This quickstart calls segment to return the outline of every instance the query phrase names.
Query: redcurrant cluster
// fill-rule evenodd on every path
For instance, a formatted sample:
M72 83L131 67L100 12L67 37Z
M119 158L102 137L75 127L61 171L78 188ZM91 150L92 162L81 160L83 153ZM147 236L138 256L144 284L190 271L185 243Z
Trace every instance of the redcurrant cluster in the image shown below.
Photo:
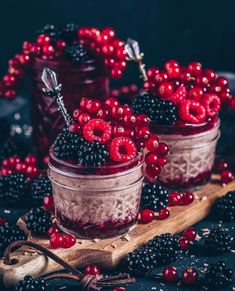
M65 235L60 233L59 229L55 226L51 226L48 231L48 234L50 238L50 244L53 249L62 248L70 248L75 245L76 241L76 239L73 235L67 234Z
M185 250L189 250L193 244L193 242L196 238L197 234L196 230L193 228L191 227L189 228L185 230L184 230L183 234L179 239L179 243L180 249Z
M126 57L125 44L122 40L116 38L116 32L111 28L106 28L102 30L95 28L81 28L78 30L79 42L87 48L98 55L104 57L105 66L109 69L111 77L115 79L121 78L123 73L127 66L125 61Z
M161 276L159 276L159 278L163 277L167 282L175 282L179 280L181 277L181 281L186 285L191 286L195 285L198 281L199 276L198 271L194 268L191 267L186 269L182 272L181 276L180 277L176 268L171 266L168 266L164 268Z
M221 180L222 184L227 184L233 181L234 179L234 175L232 171L232 170L229 169L229 166L227 162L222 160L215 165L215 171L221 175Z
M163 100L168 100L178 107L178 112L180 119L184 122L192 124L199 124L209 120L212 118L217 116L220 109L221 104L227 105L234 103L234 97L232 97L229 87L227 79L223 77L218 77L214 71L210 69L203 69L201 63L197 62L190 62L187 67L181 66L176 60L170 60L165 63L163 71L153 66L147 70L148 81L144 82L144 88L151 93L159 96Z
M23 160L19 157L17 156L13 156L3 160L1 167L0 174L1 175L8 175L14 173L20 173L25 174L25 175L29 180L33 180L34 178L38 176L39 172L37 165L37 158L33 155L27 155Z
M167 162L165 157L168 152L168 146L164 143L159 142L157 135L152 134L149 128L149 120L145 114L135 115L130 107L126 105L121 105L117 98L111 97L102 104L101 101L87 98L81 98L80 107L73 112L73 116L76 122L70 126L69 130L83 136L87 141L92 142L97 141L102 144L105 144L109 153L110 163L121 163L129 161L136 157L139 151L144 149L148 152L145 157L146 165L146 175L150 180L154 180L159 176L161 169Z
M71 45L71 41L64 34L64 27L60 31L56 31L56 39L53 34L46 30L38 35L35 41L25 41L22 46L22 53L16 54L8 63L8 71L1 81L0 84L0 96L10 100L16 97L17 90L25 73L28 66L35 57L46 60L51 60L58 61L62 59L66 59L66 49ZM72 41L72 44L83 44L95 58L101 59L113 79L120 79L127 65L125 61L126 55L125 48L125 44L122 40L115 38L115 31L109 27L102 30L102 31L96 28L83 28L77 29L75 25L74 28L75 37ZM55 31L55 26L51 26Z

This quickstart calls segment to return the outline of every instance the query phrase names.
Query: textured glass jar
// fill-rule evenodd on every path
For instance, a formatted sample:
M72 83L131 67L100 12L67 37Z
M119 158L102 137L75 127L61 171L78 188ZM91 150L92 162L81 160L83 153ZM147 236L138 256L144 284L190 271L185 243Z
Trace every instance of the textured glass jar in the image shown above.
M100 169L92 168L90 169L59 160L54 156L52 148L50 151L50 158L48 174L51 181L55 207L55 213L59 227L64 231L83 238L96 238L111 237L126 232L137 223L138 217L141 194L141 189L144 176L143 161L143 157L139 156L132 161L114 166L107 166ZM95 174L89 174L92 170Z
M40 157L43 157L48 154L49 147L52 143L60 130L64 127L64 121L62 116L58 111L56 101L42 92L42 88L44 86L41 80L42 72L45 66L56 72L59 83L62 83L62 94L64 97L64 102L67 109L70 114L78 107L80 99L83 97L87 97L99 99L106 98L109 93L109 80L103 64L94 59L91 59L79 65L79 66L65 60L53 61L35 58L32 64L31 70L32 82L31 111L33 130L33 139Z
M168 144L170 150L167 159L167 164L162 169L160 176L160 181L168 187L171 188L193 188L196 186L202 185L206 183L210 180L212 170L215 158L216 145L220 135L219 127L221 122L217 119L208 123L197 125L187 125L181 128L171 127L158 128L157 126L151 126L157 134L160 140Z

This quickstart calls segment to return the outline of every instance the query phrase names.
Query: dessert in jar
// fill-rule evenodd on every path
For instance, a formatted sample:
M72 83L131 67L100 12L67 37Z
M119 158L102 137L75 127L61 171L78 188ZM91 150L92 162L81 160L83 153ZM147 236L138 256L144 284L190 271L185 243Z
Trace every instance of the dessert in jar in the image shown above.
M31 81L31 113L33 129L33 137L36 149L40 157L44 157L48 152L49 146L52 142L59 131L63 128L64 124L63 120L57 111L56 102L46 94L42 94L41 89L43 85L40 78L44 67L49 67L57 72L59 81L63 83L63 91L64 101L69 112L72 113L82 96L104 99L109 96L109 77L116 79L120 79L125 68L126 68L124 42L116 37L115 31L111 28L105 28L101 30L97 28L79 28L75 23L70 23L60 29L52 25L47 25L37 32L37 37L33 42L25 41L23 44L23 52L17 55L9 61L9 72L4 76L3 81L0 85L0 94L6 98L11 99L15 97L17 89L25 72L29 73Z
M162 161L167 153L168 148L164 143L160 143L156 135L152 134L149 129L149 119L144 115L134 115L128 105L121 105L117 99L111 97L104 102L96 99L82 98L78 107L73 113L73 119L68 113L63 104L60 93L60 87L57 83L55 74L50 69L45 69L42 78L47 87L46 91L50 94L56 94L55 98L66 122L66 126L56 138L50 149L50 155L48 175L52 183L52 190L54 199L55 213L59 227L65 231L84 238L98 238L114 236L127 231L137 223L140 203L142 185L145 175L143 151L149 151L145 158L149 155L154 154L159 156L159 162L149 163L146 167L146 175L153 180L157 179L161 166Z
M133 111L137 114L147 114L151 120L150 129L157 134L162 141L168 144L169 148L169 153L167 157L167 164L162 170L158 178L162 183L171 188L189 188L204 184L210 180L211 173L214 162L215 156L216 145L220 135L219 127L220 123L218 115L222 106L225 107L230 103L232 97L228 85L228 81L222 77L218 77L214 71L210 69L204 69L200 63L196 62L192 62L186 67L181 66L176 60L169 60L165 65L163 71L152 66L147 72L148 79L144 84L145 92L135 98L132 104Z

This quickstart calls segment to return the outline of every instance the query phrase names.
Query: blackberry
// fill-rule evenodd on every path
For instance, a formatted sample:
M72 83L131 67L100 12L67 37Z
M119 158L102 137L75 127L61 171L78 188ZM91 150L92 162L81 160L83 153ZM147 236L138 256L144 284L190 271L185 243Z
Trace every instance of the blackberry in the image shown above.
M139 95L135 97L132 103L132 108L135 114L144 114L148 115L150 111L150 108L155 105L156 101L156 97L151 94L145 92L145 93Z
M149 275L156 265L156 255L152 248L142 247L128 254L126 261L127 267L129 272L133 274L138 276L145 275Z
M168 202L169 192L163 187L159 185L152 183L148 183L150 184L146 184L142 189L141 202L141 207L150 209L154 211L160 211L161 209L166 207Z
M57 27L55 25L51 24L46 24L44 27L37 31L37 35L44 34L50 37L53 43L54 43L61 37L61 33Z
M75 133L69 131L67 127L65 127L62 132L58 135L54 143L54 153L57 158L62 159L69 160L73 160L75 159L80 145L86 141L82 137Z
M177 238L168 233L157 236L153 238L153 239L149 241L147 246L150 248L153 248L156 253L156 260L158 264L163 265L169 264L177 260L177 259L179 252L179 244Z
M212 210L212 212L216 218L216 219L221 220L224 222L229 222L235 220L235 191L230 191L223 197L217 199L214 204Z
M28 228L35 234L42 235L42 234L46 234L52 224L51 220L51 216L50 212L43 210L45 209L39 208L32 208L25 216L25 222Z
M218 261L218 262L211 264L208 265L205 275L205 281L204 283L205 287L209 288L209 290L224 288L228 287L232 282L232 278L233 272L230 268L226 268L226 266L225 262L221 261Z
M140 95L135 98L132 105L134 113L139 114L143 114L141 113L148 115L150 119L158 125L172 125L176 122L177 118L177 111L178 113L177 107L173 105L174 104L170 101L164 100L160 100L159 98L154 96L150 94L145 93L145 94Z
M65 51L67 58L76 64L80 64L88 60L88 54L86 50L84 48L82 44L75 44L68 46L68 47Z
M47 176L43 176L36 178L31 185L32 200L33 204L37 206L41 206L43 202L44 197L45 197L51 194L52 192L51 182Z
M7 221L4 225L0 226L0 256L2 256L6 247L11 243L18 240L26 240L27 238L27 237L23 231L16 225L8 222Z
M20 203L28 199L29 198L30 190L30 185L26 178L23 174L18 173L15 173L4 176L0 176L0 199L2 199L4 204L7 205L11 206L15 204L16 203Z
M108 151L106 149L105 145L102 144L96 141L92 142L87 142L87 141L82 144L81 144L77 153L77 157L76 160L80 165L90 167L98 167L106 163L107 159L109 155Z
M223 228L219 227L212 229L209 234L205 239L205 245L209 252L216 253L223 253L229 251L231 248L233 238L229 233L229 231Z
M68 23L68 25L67 23L63 29L62 28L61 38L66 41L67 44L71 44L72 43L78 39L77 33L78 29L78 25L74 23Z
M18 282L15 287L15 291L32 291L30 290L39 291L45 291L49 290L48 284L41 278L33 278L30 276L25 276L24 279Z

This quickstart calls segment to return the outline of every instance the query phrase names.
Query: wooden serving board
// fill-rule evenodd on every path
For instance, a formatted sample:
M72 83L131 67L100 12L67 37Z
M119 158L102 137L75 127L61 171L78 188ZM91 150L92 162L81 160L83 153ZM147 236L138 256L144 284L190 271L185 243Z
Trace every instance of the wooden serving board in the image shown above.
M229 191L235 190L235 180L224 187L216 183L211 182L199 190L194 192L196 199L190 206L183 206L169 207L171 214L168 219L161 221L155 220L148 224L138 224L136 228L129 232L128 235L122 235L114 238L104 239L98 241L84 240L77 239L76 245L70 249L57 249L52 251L56 254L72 265L81 267L82 266L95 263L102 267L111 269L117 266L120 261L131 251L137 248L147 242L155 236L168 232L173 234L178 233L201 220L207 216L214 201L218 197L222 196ZM6 288L12 286L26 275L38 276L47 273L61 269L61 267L51 260L29 248L23 247L13 253L13 257L17 258L19 263L10 266L6 265L0 259L0 275ZM50 247L48 239L37 238L31 237L30 240L50 249Z

